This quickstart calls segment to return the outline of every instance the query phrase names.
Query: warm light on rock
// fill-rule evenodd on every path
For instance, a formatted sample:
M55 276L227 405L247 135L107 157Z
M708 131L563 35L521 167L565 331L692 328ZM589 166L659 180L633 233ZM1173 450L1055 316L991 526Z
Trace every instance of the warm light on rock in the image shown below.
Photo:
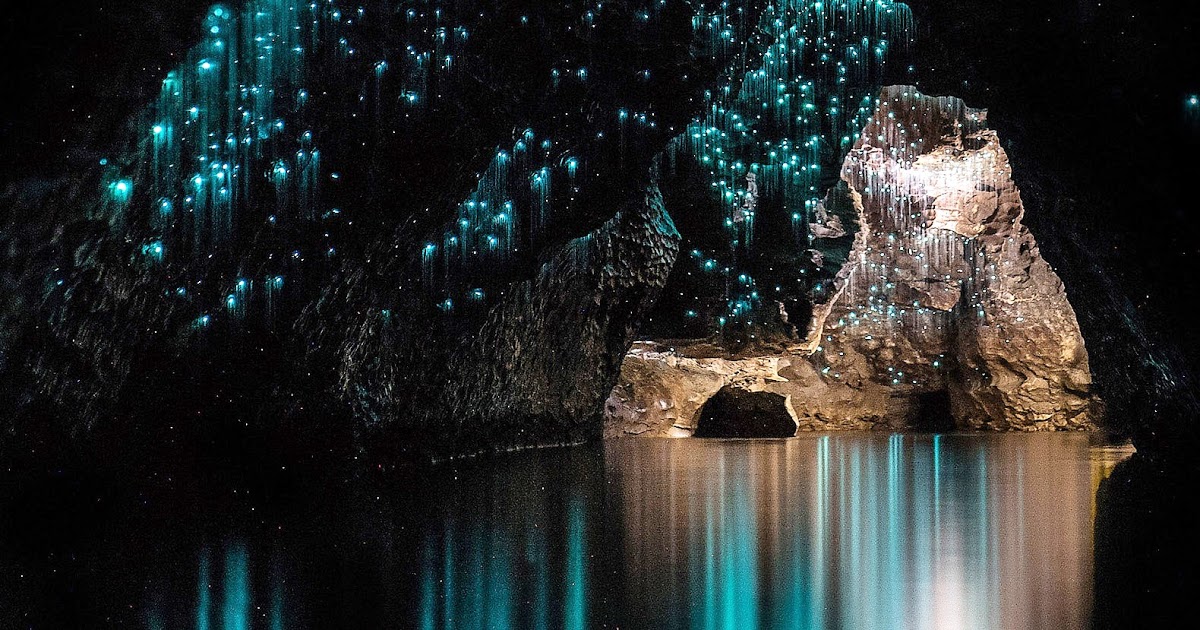
M1034 237L1022 223L1025 210L995 131L986 130L986 111L971 109L953 97L926 97L910 87L884 88L876 112L844 162L842 183L827 195L822 207L852 209L860 225L848 262L842 267L827 300L816 305L804 342L785 349L750 348L731 355L700 345L684 345L672 351L636 351L627 357L621 380L608 404L608 435L692 433L703 401L723 386L786 395L801 430L914 426L924 414L951 414L959 427L1024 430L1090 429L1093 400L1087 351L1061 281L1040 255ZM948 392L948 409L929 409L929 394Z

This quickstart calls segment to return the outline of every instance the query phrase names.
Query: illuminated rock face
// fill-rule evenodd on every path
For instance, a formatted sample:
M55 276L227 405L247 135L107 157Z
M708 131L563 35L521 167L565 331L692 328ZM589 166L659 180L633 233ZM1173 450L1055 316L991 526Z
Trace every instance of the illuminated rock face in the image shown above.
M695 428L692 397L669 385L687 365L720 375L721 383L785 395L802 430L910 426L923 411L919 401L930 392L947 392L956 426L1008 430L1091 429L1088 356L1063 284L1039 254L1035 240L1022 223L1024 209L1005 154L994 132L986 129L986 111L967 108L960 99L925 97L909 87L888 87L880 94L875 115L844 162L841 184L826 197L825 206L852 210L860 220L850 258L839 272L829 300L815 307L805 341L783 350L742 353L737 357L688 358L707 354L695 345L670 352L630 354L619 386L609 402L609 434L686 434Z
M823 367L846 378L879 377L900 389L948 388L960 423L999 428L1087 428L1090 374L1084 343L1062 283L1040 254L1033 236L1021 222L1025 211L1006 156L994 131L985 130L986 111L969 109L959 99L926 97L906 86L884 89L876 114L846 161L842 172L862 215L862 227L849 263L842 271L837 295L816 314L809 341Z

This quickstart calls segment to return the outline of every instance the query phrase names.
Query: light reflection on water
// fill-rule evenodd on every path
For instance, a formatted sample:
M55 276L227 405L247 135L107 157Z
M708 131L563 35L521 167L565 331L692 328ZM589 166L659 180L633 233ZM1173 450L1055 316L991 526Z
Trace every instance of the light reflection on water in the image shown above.
M1092 564L1091 524L1094 489L1086 436L1018 436L832 435L776 442L659 441L648 444L614 443L606 450L625 524L625 589L627 597L648 599L634 623L673 628L1066 628L1086 626L1090 611Z
M1088 625L1092 593L1092 527L1095 487L1122 455L1090 448L1086 435L934 435L830 434L779 441L625 440L592 447L527 452L479 462L425 481L419 500L347 515L333 527L302 535L225 543L218 553L202 547L190 562L198 590L189 597L157 596L145 616L154 628L190 609L197 629L414 626L421 628L930 628L1074 628Z

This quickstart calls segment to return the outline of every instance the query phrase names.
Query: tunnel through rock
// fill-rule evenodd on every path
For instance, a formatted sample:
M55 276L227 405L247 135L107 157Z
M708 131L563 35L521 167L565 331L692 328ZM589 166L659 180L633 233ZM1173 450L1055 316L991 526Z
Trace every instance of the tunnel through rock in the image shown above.
M721 438L778 438L793 437L797 430L797 422L787 407L787 400L784 396L768 392L752 392L725 385L702 407L694 437Z
M944 389L917 394L915 414L910 421L910 427L918 431L937 432L944 432L956 430L956 425L952 411L950 393Z

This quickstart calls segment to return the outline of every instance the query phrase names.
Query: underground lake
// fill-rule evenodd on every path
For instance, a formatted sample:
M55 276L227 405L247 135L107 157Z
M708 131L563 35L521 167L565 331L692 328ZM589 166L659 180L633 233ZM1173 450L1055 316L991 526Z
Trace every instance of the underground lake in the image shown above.
M245 628L415 627L424 628L1079 628L1093 619L1097 490L1133 447L1102 445L1091 434L846 433L773 440L625 439L590 445L529 450L407 474L353 479L308 478L254 489L229 477L201 482L182 472L118 491L68 482L57 488L61 504L15 517L7 534L25 543L7 555L24 574L3 576L12 603L31 604L29 619L52 620L50 627ZM52 601L37 599L39 591L58 593ZM88 525L64 522L71 513Z
M6 3L0 22L0 430L0 630L618 629L639 630L1036 630L1194 627L1200 574L1200 326L1196 326L1200 247L1200 2L1177 0L66 0Z

